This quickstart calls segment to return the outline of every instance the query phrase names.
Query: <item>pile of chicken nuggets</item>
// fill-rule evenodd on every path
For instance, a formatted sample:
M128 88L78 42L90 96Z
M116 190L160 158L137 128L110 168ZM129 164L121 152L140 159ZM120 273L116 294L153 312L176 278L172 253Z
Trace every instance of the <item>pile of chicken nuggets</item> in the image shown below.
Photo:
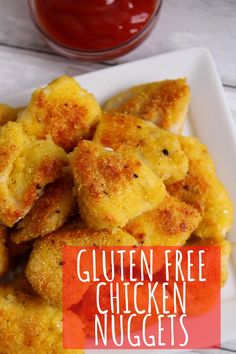
M185 79L169 80L136 86L111 98L101 107L92 94L83 89L73 78L63 76L34 92L27 107L12 108L4 104L0 105L0 273L5 283L0 286L0 353L8 354L19 353L63 353L62 338L62 252L64 245L87 246L132 246L147 245L151 246L220 245L222 254L222 285L227 281L227 265L231 246L225 238L232 225L233 209L229 195L217 177L215 167L206 147L196 138L181 135L190 99L190 91ZM83 324L86 333L86 320ZM67 350L72 353L81 351ZM88 289L84 289L83 297Z

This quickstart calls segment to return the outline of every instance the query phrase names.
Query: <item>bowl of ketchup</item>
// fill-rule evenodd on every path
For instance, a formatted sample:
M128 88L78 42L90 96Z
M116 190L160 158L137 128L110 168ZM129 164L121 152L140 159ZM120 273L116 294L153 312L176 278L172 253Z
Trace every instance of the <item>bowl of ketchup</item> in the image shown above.
M118 57L127 53L142 43L151 31L155 23L162 4L162 0L28 0L33 20L36 25L50 46L62 55L72 58L97 61L110 59Z

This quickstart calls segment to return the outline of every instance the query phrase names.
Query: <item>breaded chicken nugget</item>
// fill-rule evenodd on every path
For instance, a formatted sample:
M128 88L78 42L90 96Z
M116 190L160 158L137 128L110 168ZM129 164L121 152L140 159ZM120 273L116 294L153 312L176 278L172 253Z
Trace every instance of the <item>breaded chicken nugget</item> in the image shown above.
M196 229L201 219L199 212L191 206L171 196L167 195L163 202L155 209L148 212L132 220L126 225L125 230L135 237L139 243L150 246L179 246L184 245L186 241L194 230Z
M219 246L221 249L221 286L224 286L228 278L228 269L229 259L231 252L231 246L229 242L227 240L222 237L211 237L204 239L194 236L193 236L188 240L188 245L205 246Z
M101 122L99 123L94 136L94 141L112 149L124 151L124 150L131 149L136 153L138 158L145 163L167 184L176 182L184 178L188 170L188 160L180 145L179 137L175 135L157 127L153 124L140 119L133 116L116 113L108 113L103 115Z
M72 230L65 228L54 232L41 239L36 240L29 262L26 269L26 276L33 287L40 295L51 303L60 306L62 302L62 282L63 246L130 246L137 245L137 241L130 235L122 230L118 230L112 233L106 230L96 231L85 229L79 229L73 228ZM88 283L82 283L77 293L73 295L77 297L75 303L79 302L88 287Z
M180 134L181 132L188 108L190 97L190 91L185 79L179 79L175 80L168 80L139 85L134 87L115 96L108 100L102 108L106 111L115 111L134 115L146 120L151 121L160 127L169 131Z
M7 271L9 266L9 254L8 249L6 246L6 237L7 239L6 229L4 226L0 225L0 276L4 275Z
M175 196L199 210L203 218L198 228L194 231L195 235L204 238L208 238L212 235L221 237L222 235L224 237L230 229L232 225L233 213L233 208L231 200L223 184L218 180L214 164L205 145L201 144L198 139L190 137L180 137L182 147L189 159L189 173L183 180L172 185L168 186L168 190L171 195Z
M39 197L45 185L54 181L63 174L63 170L67 163L67 156L63 149L54 144L51 140L37 140L34 138L29 138L24 132L21 125L16 122L10 122L0 128L0 206L0 223L10 227L14 225L19 220L26 215L34 203Z
M11 234L11 240L18 244L41 236L41 237L61 227L67 220L71 214L74 206L74 199L72 191L73 185L72 181L67 175L66 177L59 179L53 183L46 186L44 194L38 199L28 214L16 225L16 229Z
M165 187L160 178L155 175L146 165L137 160L134 156L129 154L123 155L118 152L111 151L101 146L89 141L84 140L79 143L77 148L73 152L70 157L71 166L77 188L78 198L78 203L81 216L86 222L88 226L96 229L111 228L125 225L129 219L136 217L144 212L154 208L162 201L165 195Z
M0 103L0 126L1 126L9 122L10 121L16 121L18 113L22 110L23 110L23 107L13 108L5 104Z
M2 286L0 289L0 353L5 354L46 354L75 353L82 354L83 350L63 350L62 343L62 313L60 309L54 308L47 304L45 301L38 297L29 295L17 290L15 290L10 286ZM84 334L81 330L80 336L84 336Z
M51 135L55 143L68 151L73 149L77 144L80 139L88 137L91 128L99 119L101 109L94 96L81 87L73 78L67 76L63 76L53 81L44 88L40 88L33 93L31 101L28 106L21 114L18 121L21 122L27 134L35 136L40 139L44 139L47 135Z

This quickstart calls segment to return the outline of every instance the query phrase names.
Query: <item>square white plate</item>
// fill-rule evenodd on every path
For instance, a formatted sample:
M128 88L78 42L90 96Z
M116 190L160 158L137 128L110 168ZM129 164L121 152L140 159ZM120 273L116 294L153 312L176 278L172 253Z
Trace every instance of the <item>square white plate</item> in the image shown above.
M217 70L211 55L208 50L201 48L194 48L165 54L126 64L121 65L76 77L80 84L94 94L101 104L109 97L134 85L154 81L166 79L173 79L181 77L186 77L191 89L191 101L189 113L185 128L185 134L199 137L208 147L216 164L218 175L226 186L236 206L236 137L234 124L229 110L227 106L223 90ZM229 280L222 292L222 342L236 337L236 253L234 249L231 259ZM32 89L12 97L2 97L0 100L14 106L22 106L28 102ZM231 241L236 241L236 223L234 223L233 229L229 237Z

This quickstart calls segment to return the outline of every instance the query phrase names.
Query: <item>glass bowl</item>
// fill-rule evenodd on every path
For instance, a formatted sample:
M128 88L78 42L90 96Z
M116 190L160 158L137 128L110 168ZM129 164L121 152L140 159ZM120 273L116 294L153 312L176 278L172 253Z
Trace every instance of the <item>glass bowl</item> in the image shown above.
M121 56L131 51L141 44L148 36L156 23L161 7L163 0L156 0L155 8L153 12L146 23L143 28L128 40L110 48L101 50L83 50L72 48L61 43L53 38L46 30L41 22L39 17L37 13L35 0L28 0L31 16L34 23L45 40L50 47L58 53L68 58L72 59L76 59L90 61L101 61L113 59Z

